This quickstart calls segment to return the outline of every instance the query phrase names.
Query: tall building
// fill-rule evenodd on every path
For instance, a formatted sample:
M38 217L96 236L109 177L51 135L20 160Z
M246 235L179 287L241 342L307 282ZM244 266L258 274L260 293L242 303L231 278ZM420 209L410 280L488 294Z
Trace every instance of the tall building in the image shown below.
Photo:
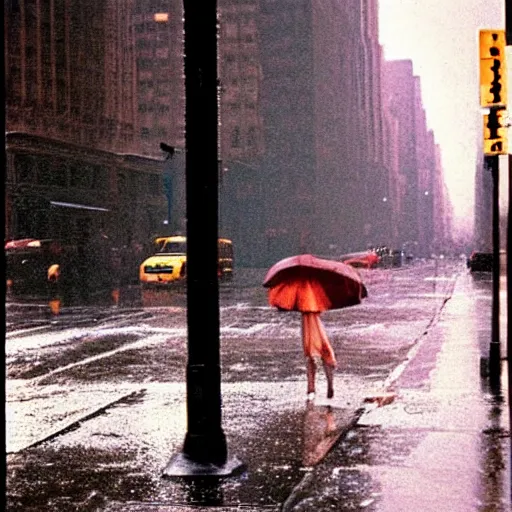
M122 26L131 36L131 40L125 38L120 52L131 64L134 74L135 95L134 100L137 111L137 139L140 143L139 152L150 155L160 154L160 141L175 147L185 148L185 118L183 12L182 2L177 0L142 0L134 2L128 27Z
M434 195L433 199L434 223L433 250L435 254L441 254L451 252L453 248L453 236L452 232L453 210L449 196L448 190L444 180L444 174L442 166L440 146L436 142L434 152L435 171L433 175L433 185Z
M381 68L383 132L383 150L385 171L384 175L386 182L386 192L383 198L383 203L387 207L387 211L382 217L388 227L383 227L386 243L393 249L401 248L401 238L399 232L400 213L402 210L402 199L405 182L405 177L400 173L399 120L397 115L393 113L393 106L391 100L391 91L388 89L389 85L386 80L386 69L384 63ZM381 56L383 52L381 47Z
M415 76L414 79L415 88L414 92L415 106L415 113L416 159L417 167L416 188L417 192L416 201L418 255L427 256L431 254L434 235L434 186L435 158L435 144L433 131L428 129L425 110L423 106L420 76Z
M389 133L385 134L385 112L382 69L384 61L382 53L382 48L379 43L378 4L376 0L362 0L361 5L361 17L362 33L361 44L362 52L359 57L361 65L359 73L363 81L364 87L360 106L364 128L363 137L360 142L360 159L363 163L364 170L364 178L361 184L364 191L362 195L365 202L365 218L364 222L365 246L372 247L391 244L392 230L391 223L393 214L389 195L391 190L389 162L384 140Z
M219 232L234 239L239 264L264 265L296 252L341 253L381 244L420 243L422 214L418 200L419 188L431 187L434 171L433 140L426 130L419 92L410 61L384 62L378 35L377 0L356 0L350 3L330 0L219 0ZM155 232L166 226L169 231L185 230L185 161L183 153L165 162L160 143L184 149L185 121L183 7L179 0L108 0L86 4L77 0L14 0L5 3L6 129L72 144L83 159L87 148L99 152L90 163L111 187L108 208L115 208L115 199L125 197L122 215L137 215L143 219L141 231ZM112 166L108 166L103 151L115 155L136 154L150 160L140 175L121 168L127 161L112 156ZM139 200L137 194L161 198L159 209L144 211L145 200ZM68 169L80 167L76 162L65 164Z
M6 126L11 131L28 132L113 152L161 156L159 143L163 141L173 146L184 147L183 10L179 0L114 0L86 3L75 0L56 0L52 2L40 2L36 0L20 0L5 3Z
M220 118L219 231L223 236L227 236L236 241L234 245L238 264L255 265L259 262L257 255L263 239L264 225L264 207L262 199L262 187L261 158L264 152L263 123L261 112L261 89L262 75L260 61L260 36L258 28L259 0L247 0L242 2L235 0L219 0L219 44Z
M162 180L163 164L158 146L144 157L139 132L138 77L134 41L133 12L134 2L117 0L87 3L74 0L56 0L52 2L41 2L37 0L12 0L4 3L4 32L7 174L6 183L6 236L55 236L72 233L78 225L98 228L98 224L109 225L117 244L129 244L133 240L147 240L151 234L160 230L165 213Z
M306 0L277 2L261 0L259 16L260 61L262 78L260 104L263 127L265 152L261 160L261 178L265 215L265 238L260 246L273 260L294 253L308 251L326 252L330 247L336 247L338 251L359 249L364 242L364 232L370 186L369 181L379 175L373 164L378 152L374 138L380 135L382 121L372 124L373 109L378 107L379 81L371 79L378 64L373 44L368 35L376 17L375 2L359 2L356 8L339 2Z
M35 0L8 1L4 5L4 44L6 92L6 128L10 131L29 132L86 145L105 148L105 134L109 121L105 114L105 47L104 43L106 3L96 2L88 5L82 2L39 2ZM89 43L97 40L97 44Z
M398 152L400 180L403 185L400 194L400 202L401 208L399 212L398 227L402 243L410 247L411 252L418 242L418 225L417 202L418 189L417 182L417 160L416 119L415 84L412 61L408 60L385 61L385 89L389 112L398 122Z
M224 163L240 161L250 164L256 162L261 156L264 149L260 106L261 84L262 77L260 62L260 40L257 23L259 11L259 2L255 0L238 1L234 0L219 0L219 45L218 49L219 61L220 96L220 121L221 157Z
M426 112L423 103L420 77L413 75L412 61L408 60L387 61L384 67L384 93L386 100L384 106L388 128L395 131L393 153L395 159L393 178L389 181L392 185L392 202L396 224L393 240L408 252L418 256L429 257L433 252L440 253L450 248L452 244L451 226L452 218L451 206L444 180L440 149L436 142L434 131L428 128Z
M492 252L493 248L493 242L492 237L493 229L492 206L492 199L493 185L492 174L489 169L485 166L483 152L481 148L477 153L475 177L474 240L474 250L486 252Z

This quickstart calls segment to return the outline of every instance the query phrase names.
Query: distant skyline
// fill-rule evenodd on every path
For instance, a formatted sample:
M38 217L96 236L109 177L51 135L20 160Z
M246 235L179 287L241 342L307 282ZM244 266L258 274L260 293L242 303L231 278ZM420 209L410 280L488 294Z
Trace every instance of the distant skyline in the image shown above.
M454 209L454 227L457 233L468 233L473 229L474 185L477 151L482 141L482 119L479 103L479 57L478 34L480 29L503 29L505 25L505 0L386 0L379 0L379 37L387 60L412 59L414 74L420 76L423 103L425 107L428 127L433 129L436 142L440 145L445 180Z

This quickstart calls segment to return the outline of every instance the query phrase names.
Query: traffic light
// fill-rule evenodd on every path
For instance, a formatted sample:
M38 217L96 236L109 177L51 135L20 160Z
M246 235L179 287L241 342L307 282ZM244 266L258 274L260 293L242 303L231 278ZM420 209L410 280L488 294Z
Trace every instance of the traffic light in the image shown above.
M507 128L506 119L507 111L503 109L491 108L489 114L484 114L484 155L494 155L507 154L508 152L507 135Z
M507 96L506 69L505 64L505 30L480 30L479 42L480 40L480 101L482 107L504 106L506 104Z

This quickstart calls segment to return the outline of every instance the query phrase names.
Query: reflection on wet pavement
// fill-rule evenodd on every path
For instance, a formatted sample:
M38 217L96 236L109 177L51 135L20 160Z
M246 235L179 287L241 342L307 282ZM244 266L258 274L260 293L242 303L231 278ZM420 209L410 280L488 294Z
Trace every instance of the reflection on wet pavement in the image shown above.
M304 415L303 434L303 449L302 464L305 466L313 466L323 459L338 438L341 432L340 427L336 425L336 421L332 407L328 406L315 406L312 401L308 401Z
M304 399L302 383L293 383L277 390L274 384L261 384L257 386L259 394L251 399L251 407L240 424L240 415L225 414L224 424L230 452L243 462L251 461L243 475L207 483L201 479L190 480L162 478L162 472L171 457L180 451L185 432L184 390L181 386L149 385L147 394L129 404L118 404L96 417L81 423L78 429L43 445L9 456L10 486L9 510L18 511L38 510L34 504L52 503L59 512L67 510L67 500L86 503L90 499L112 502L108 510L127 510L122 507L134 499L143 503L180 504L264 507L275 511L309 470L302 458L309 452L318 458L318 446L326 450L325 437L331 442L339 429L339 422L346 422L352 411L312 405L297 405ZM242 384L240 390L226 394L240 404L246 402ZM28 484L32 492L17 493L16 482L23 482L25 492ZM255 395L254 386L247 386L247 391ZM41 479L42 468L50 468Z

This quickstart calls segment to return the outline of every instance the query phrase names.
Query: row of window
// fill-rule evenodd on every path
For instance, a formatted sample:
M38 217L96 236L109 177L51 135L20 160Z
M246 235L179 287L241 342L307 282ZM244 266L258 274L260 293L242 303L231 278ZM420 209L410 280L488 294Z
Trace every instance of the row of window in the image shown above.
M16 172L16 179L18 184L42 185L42 186L100 191L107 191L110 185L108 169L99 165L86 164L76 161L68 161L61 158L53 157L44 158L27 155L16 155L14 161ZM141 193L152 196L162 195L161 175L157 174L151 174L134 171L117 171L117 184L118 192L123 195L137 195Z
M239 127L235 127L231 133L231 148L240 148L242 145L242 140L241 131ZM247 141L247 147L252 148L257 147L257 132L256 127L252 126L248 128L246 143Z

